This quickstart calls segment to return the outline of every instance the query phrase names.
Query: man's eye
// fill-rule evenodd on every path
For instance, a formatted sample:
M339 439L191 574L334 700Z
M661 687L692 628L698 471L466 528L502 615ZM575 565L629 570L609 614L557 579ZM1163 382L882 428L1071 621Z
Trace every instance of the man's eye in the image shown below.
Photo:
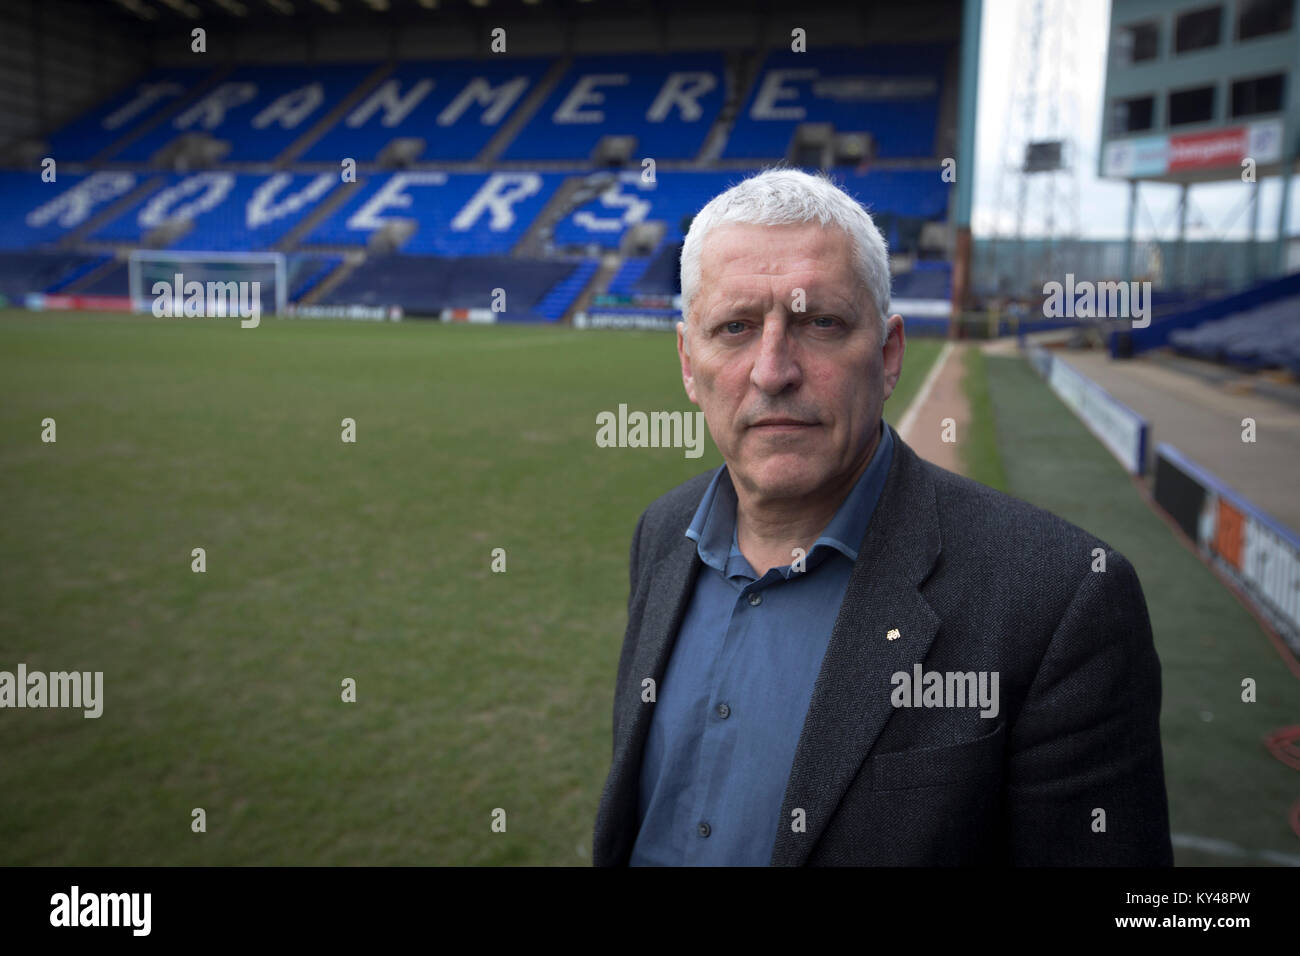
M835 325L836 321L833 317L827 316L817 316L812 321L817 324L819 328L830 328Z
M724 329L730 334L739 334L744 328L744 323L740 321L733 321L725 324Z

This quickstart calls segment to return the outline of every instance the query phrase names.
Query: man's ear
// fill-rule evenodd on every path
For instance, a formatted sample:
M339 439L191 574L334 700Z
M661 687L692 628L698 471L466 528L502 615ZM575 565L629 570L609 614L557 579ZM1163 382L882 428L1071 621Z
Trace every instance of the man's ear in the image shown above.
M693 375L691 369L691 360L687 351L685 339L686 326L684 321L679 321L676 326L677 332L677 349L679 357L683 382L687 396L693 404L699 404L695 391Z
M889 399L900 377L905 349L905 336L901 314L893 314L888 320L885 340L882 347L884 382L884 399Z

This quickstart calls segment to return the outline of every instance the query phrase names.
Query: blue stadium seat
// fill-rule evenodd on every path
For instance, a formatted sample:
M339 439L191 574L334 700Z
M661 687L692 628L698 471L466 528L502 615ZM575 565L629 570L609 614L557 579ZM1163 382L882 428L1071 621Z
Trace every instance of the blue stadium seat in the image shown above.
M721 53L682 53L578 57L541 108L509 146L502 158L509 160L587 160L600 139L611 134L637 137L637 156L664 159L691 159L698 153L723 104L725 93L725 62Z
M156 69L50 136L51 156L60 162L85 162L95 157L115 143L145 126L189 97L199 85L214 72L210 67Z
M637 284L644 274L651 263L651 257L628 257L623 262L618 271L610 281L607 292L612 295L630 295L637 291Z
M191 174L170 174L161 186L90 235L91 240L139 243L147 234L174 217L192 218L196 228L167 247L180 250L257 251L269 249L294 227L314 211L318 204L341 183L336 173L251 175L220 171Z
M231 143L232 149L223 159L230 162L270 162L322 119L375 70L375 64L240 67L165 122L123 148L113 158L117 161L146 162L159 150L187 132L202 132Z
M52 244L86 224L111 204L137 187L143 178L132 172L102 172L89 175L59 174L55 182L45 183L38 172L0 171L0 219L5 225L0 231L0 249L33 249Z
M0 255L0 295L9 300L20 301L28 293L57 293L62 291L72 282L108 261L109 257L91 254L58 252L23 252Z
M570 275L558 282L538 303L535 310L540 316L549 321L555 321L561 319L587 285L593 275L599 267L599 260L585 259L579 262Z
M1169 332L1169 343L1178 352L1206 360L1226 363L1252 369L1267 367L1282 367L1300 375L1300 324L1295 320L1300 313L1300 295L1270 302L1226 317L1205 322L1191 329L1180 329Z
M820 50L814 55L779 49L768 54L753 89L734 126L723 154L728 159L773 160L785 157L795 128L802 122L832 122L838 132L868 132L875 138L878 158L931 157L934 152L941 84L949 48L943 45L892 45L863 48L836 48Z
M684 240L682 228L710 199L752 173L684 170L659 170L654 182L646 182L639 171L619 173L617 181L598 196L574 210L557 224L554 235L557 245L594 245L617 249L626 230L641 222L660 221L666 222L665 241ZM949 188L934 171L920 170L859 172L837 168L832 177L877 216L884 214L879 225L892 227L891 246L904 245L897 224L900 218L915 220L918 233L920 222L946 219Z
M395 173L375 177L302 240L304 245L364 246L373 233L391 219L415 219L419 228L402 248L402 252L453 256L488 255L508 252L525 232L565 175L514 171L484 174L425 172Z
M444 309L491 309L495 289L504 289L506 310L497 316L499 321L542 322L537 307L548 291L574 271L575 263L516 259L508 257L477 257L449 258L395 254L370 257L320 300L321 304L380 306L400 306L410 315L436 316Z
M489 60L403 62L307 150L301 160L338 163L343 156L362 162L372 162L394 138L419 138L425 141L419 160L472 160L501 126L511 118L546 71L549 62L538 57Z

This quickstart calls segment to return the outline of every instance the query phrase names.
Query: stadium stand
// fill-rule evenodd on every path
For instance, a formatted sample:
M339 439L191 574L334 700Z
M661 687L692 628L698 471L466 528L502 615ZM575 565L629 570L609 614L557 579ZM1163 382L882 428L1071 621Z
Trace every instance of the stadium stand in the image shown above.
M589 159L602 137L635 136L635 157L650 156L660 160L683 160L695 157L721 108L725 89L722 53L579 57L535 116L513 141L501 158L509 160L550 160Z
M172 118L154 127L111 154L115 162L148 163L185 133L200 132L224 144L220 159L227 162L265 162L274 160L293 142L340 103L360 82L377 69L377 64L360 65L240 67L185 106Z
M771 160L786 158L795 129L802 123L830 123L839 132L869 132L874 142L876 158L920 157L934 155L941 79L948 51L940 45L898 45L819 51L815 61L790 50L773 51L766 58L759 79L734 128L723 155L728 159ZM863 75L864 64L870 64L870 75Z
M107 261L110 257L79 253L35 252L21 252L0 256L0 296L19 302L30 293L60 293L76 280Z
M321 199L340 184L337 174L300 175L278 173L270 176L244 175L220 170L186 175L173 174L164 178L161 186L87 236L87 240L147 246L150 233L171 223L191 223L191 227L165 244L171 249L229 251L258 251L272 248L291 228L298 224Z
M0 290L11 299L38 292L127 297L127 254L133 249L212 253L271 251L286 252L289 303L303 308L384 307L421 317L488 308L491 290L506 287L509 308L491 321L569 321L579 301L623 314L675 319L680 246L691 219L713 195L774 161L825 169L872 210L900 264L895 297L939 300L950 294L950 269L921 242L927 226L946 222L950 187L938 175L945 79L955 52L952 43L837 48L821 51L814 63L788 51L696 49L646 53L243 64L153 68L47 138L63 165L50 183L36 169L0 170L0 212L10 226L0 236ZM837 136L865 142L847 166Z
M537 305L535 310L545 321L555 321L561 318L578 296L582 293L591 277L599 267L598 260L582 260L569 276L559 281L542 299Z
M1255 368L1270 366L1287 368L1298 374L1295 333L1290 329L1300 311L1300 272L1259 283L1241 292L1210 300L1193 300L1156 317L1147 328L1115 331L1108 342L1111 357L1125 357L1165 346L1195 357Z
M439 315L445 310L491 310L492 289L504 289L507 307L502 316L503 320L529 322L542 320L538 309L549 291L574 273L579 266L572 262L523 261L504 256L449 258L391 254L371 257L319 301L326 305L352 305L387 306L399 302L410 311L424 315ZM555 305L553 301L548 307L554 312Z
M1182 354L1252 369L1275 367L1283 368L1300 377L1300 325L1295 321L1300 312L1300 295L1272 302L1222 319L1206 322L1192 329L1180 329L1170 333L1169 341L1174 350Z
M6 226L0 233L0 250L29 250L52 246L74 230L87 224L94 213L133 190L139 184L139 176L130 172L95 173L91 175L63 173L53 182L45 182L37 172L0 171L0 214Z
M302 161L336 165L340 156L354 157L359 163L375 162L397 141L416 141L414 149L402 154L411 160L473 161L494 134L518 110L526 96L547 71L548 61L540 59L513 59L507 62L486 62L479 60L402 63L341 117L298 158Z
M126 140L133 130L146 129L177 104L187 99L211 77L215 75L213 70L205 68L174 68L156 70L129 86L100 107L93 109L78 120L57 131L49 137L51 153L67 162L87 162L105 153L115 144Z

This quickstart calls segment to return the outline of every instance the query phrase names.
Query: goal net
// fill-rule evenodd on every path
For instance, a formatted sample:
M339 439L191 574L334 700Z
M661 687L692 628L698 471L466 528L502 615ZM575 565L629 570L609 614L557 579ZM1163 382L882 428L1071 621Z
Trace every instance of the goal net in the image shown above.
M129 294L134 311L155 311L156 302L164 314L173 316L196 315L211 317L240 315L255 302L259 315L284 314L288 296L286 255L279 252L208 252L157 250L133 250L128 260Z

